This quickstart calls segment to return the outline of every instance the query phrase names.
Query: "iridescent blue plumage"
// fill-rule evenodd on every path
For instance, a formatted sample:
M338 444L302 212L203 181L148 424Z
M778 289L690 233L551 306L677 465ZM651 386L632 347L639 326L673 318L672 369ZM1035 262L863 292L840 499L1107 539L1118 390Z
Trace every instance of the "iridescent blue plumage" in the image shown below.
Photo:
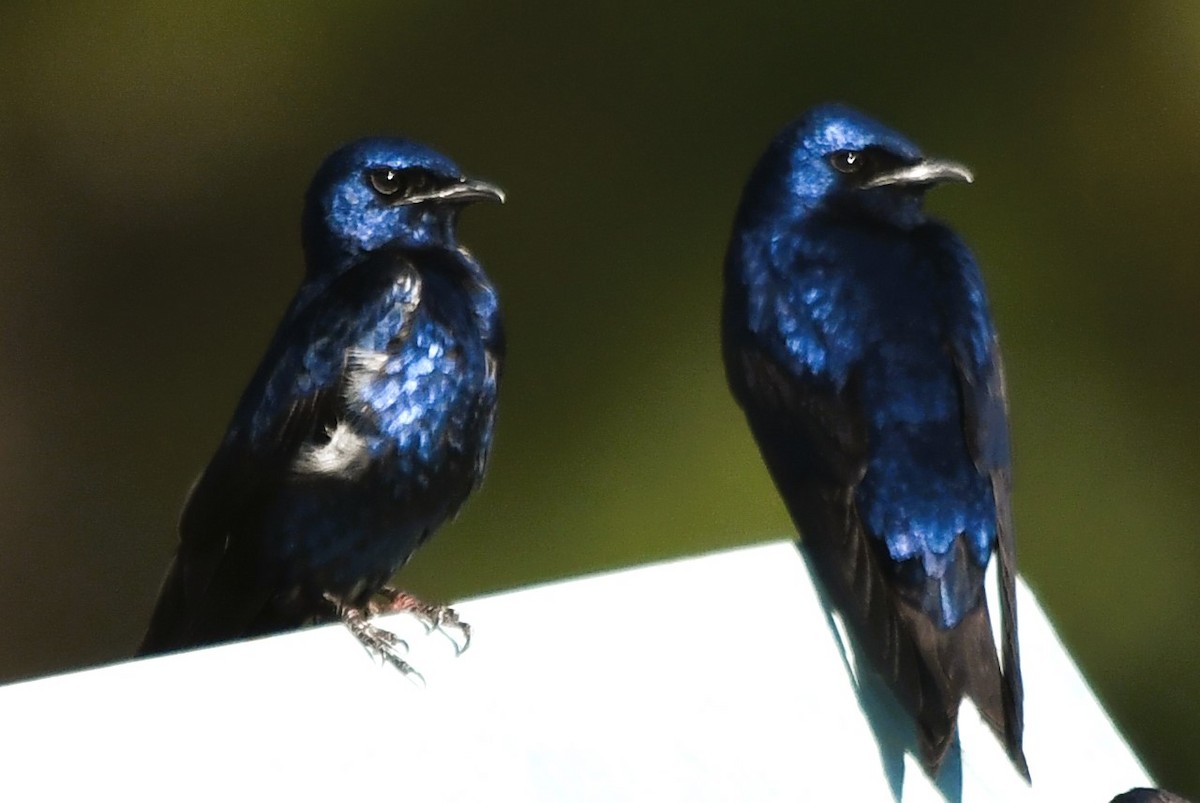
M727 255L723 332L727 377L830 598L847 619L856 640L917 720L927 769L936 773L953 736L959 700L970 695L1004 741L1020 771L1027 774L1021 747L1021 685L1017 656L1007 417L999 350L979 270L968 249L950 229L924 215L924 190L938 182L971 179L964 167L927 158L906 138L854 110L833 105L816 108L781 132L765 152L745 188ZM1003 672L992 641L983 586L984 572L994 552L1000 555L1004 621Z
M152 653L285 629L362 611L435 528L454 515L482 478L490 448L504 343L496 292L477 261L456 243L455 224L461 206L481 199L503 200L499 189L467 178L448 158L410 141L380 138L357 141L332 154L319 169L306 198L302 227L307 274L237 409L218 450L190 496L181 521L181 542L141 651ZM359 617L356 632L370 632Z

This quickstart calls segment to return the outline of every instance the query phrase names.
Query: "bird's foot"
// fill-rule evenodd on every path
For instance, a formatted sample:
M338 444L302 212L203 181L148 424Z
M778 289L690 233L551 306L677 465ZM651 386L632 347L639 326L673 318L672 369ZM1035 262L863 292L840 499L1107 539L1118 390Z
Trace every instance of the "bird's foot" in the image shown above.
M370 608L371 614L407 612L417 617L424 625L427 632L440 631L454 644L457 655L461 655L469 647L471 639L471 628L469 624L462 621L454 610L448 606L428 604L409 593L386 585L377 593L385 602L371 604ZM450 628L462 633L462 644L449 633Z
M404 659L403 655L408 653L409 646L406 641L390 631L373 624L370 619L374 612L365 612L360 608L343 605L335 600L327 597L336 607L340 618L347 628L371 655L379 657L382 661L391 666L407 677L414 677L424 684L425 680L423 675Z

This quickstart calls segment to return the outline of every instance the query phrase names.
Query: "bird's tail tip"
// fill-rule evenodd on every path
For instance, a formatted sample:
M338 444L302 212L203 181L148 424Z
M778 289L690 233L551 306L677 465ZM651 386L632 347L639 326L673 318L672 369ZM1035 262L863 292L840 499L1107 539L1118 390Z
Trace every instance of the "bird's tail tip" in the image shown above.
M913 616L912 623L918 649L925 657L914 697L920 757L927 774L932 778L936 777L953 743L957 728L958 710L963 697L970 698L983 719L1004 747L1015 769L1028 783L1032 780L1023 748L1022 717L1011 690L1012 678L1002 672L992 634L989 615L984 605L965 616L952 630L942 630L923 618Z

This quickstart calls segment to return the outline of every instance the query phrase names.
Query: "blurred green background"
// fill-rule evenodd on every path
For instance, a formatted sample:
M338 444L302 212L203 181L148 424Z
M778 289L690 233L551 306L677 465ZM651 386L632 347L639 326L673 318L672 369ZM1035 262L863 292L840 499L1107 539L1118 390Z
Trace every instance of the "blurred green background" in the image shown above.
M8 1L0 10L0 410L0 681L123 659L136 647L172 547L183 493L212 451L302 271L297 224L301 194L320 159L339 142L369 133L402 133L430 143L510 192L510 204L469 211L462 234L500 286L511 342L495 456L484 489L405 571L405 585L437 599L787 535L791 528L722 379L717 324L722 253L742 181L777 128L815 102L843 99L885 119L934 152L972 165L977 184L937 191L930 202L972 242L984 267L1007 354L1016 441L1018 534L1022 567L1100 695L1161 782L1200 795L1200 567L1197 400L1200 395L1200 4L1144 1L1105 10L1089 2L1017 3L986 10L947 0L881 9L868 2L689 4L673 11L640 3L186 3L59 4Z

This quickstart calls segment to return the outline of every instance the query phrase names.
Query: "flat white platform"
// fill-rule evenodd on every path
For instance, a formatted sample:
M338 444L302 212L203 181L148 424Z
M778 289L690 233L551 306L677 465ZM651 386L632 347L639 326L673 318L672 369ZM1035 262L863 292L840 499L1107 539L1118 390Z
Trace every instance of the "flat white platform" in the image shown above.
M790 542L779 542L503 593L456 604L474 630L473 646L457 659L450 640L403 615L385 621L411 644L411 661L428 680L425 687L372 660L347 631L336 626L0 687L0 800L80 800L111 794L122 800L560 801L985 801L1066 800L1101 803L1149 778L1095 699L1026 587L1020 588L1020 626L1026 690L1026 750L1035 786L1027 787L969 703L960 716L961 752L954 749L935 787L904 748L913 726L886 694L856 688L804 561Z

